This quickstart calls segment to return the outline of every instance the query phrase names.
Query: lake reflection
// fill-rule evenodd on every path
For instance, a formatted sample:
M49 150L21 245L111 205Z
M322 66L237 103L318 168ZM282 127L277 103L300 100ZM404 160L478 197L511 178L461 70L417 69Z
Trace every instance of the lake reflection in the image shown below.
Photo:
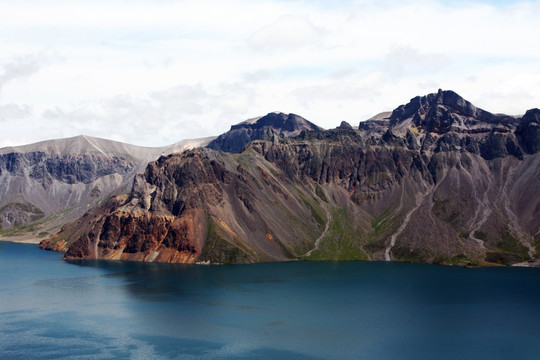
M354 359L445 359L466 358L475 359L534 358L540 349L540 273L539 269L497 268L469 269L393 263L319 263L299 262L228 266L185 265L103 261L62 261L60 254L42 251L32 246L0 242L0 358L68 358L259 359L318 359L331 358Z

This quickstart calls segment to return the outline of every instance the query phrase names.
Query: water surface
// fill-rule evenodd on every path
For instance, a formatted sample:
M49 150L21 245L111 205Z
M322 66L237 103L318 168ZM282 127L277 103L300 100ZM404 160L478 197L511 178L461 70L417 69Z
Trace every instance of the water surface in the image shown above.
M154 359L504 359L535 359L540 351L540 269L499 267L472 269L425 265L376 262L324 263L297 262L230 266L151 264L104 261L64 262L60 254L40 250L34 245L0 243L0 359L107 359L111 358Z

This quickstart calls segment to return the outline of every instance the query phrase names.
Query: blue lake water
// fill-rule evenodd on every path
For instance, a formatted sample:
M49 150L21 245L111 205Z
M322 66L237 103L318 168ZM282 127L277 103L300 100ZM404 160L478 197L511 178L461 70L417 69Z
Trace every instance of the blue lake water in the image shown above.
M153 359L537 359L540 352L540 269L502 267L470 269L427 265L375 262L326 263L299 262L228 266L149 264L102 261L66 262L61 259L61 254L39 250L36 246L0 242L0 359L108 359L112 358Z

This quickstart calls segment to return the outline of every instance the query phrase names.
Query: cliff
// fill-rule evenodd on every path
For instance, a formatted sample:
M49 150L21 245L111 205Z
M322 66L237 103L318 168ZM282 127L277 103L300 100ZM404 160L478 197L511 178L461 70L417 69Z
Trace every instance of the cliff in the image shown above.
M521 118L493 114L477 108L451 91L441 91L415 98L383 118L361 123L357 131L347 124L331 130L302 131L296 136L280 136L281 127L270 127L260 139L249 142L241 153L228 153L206 148L167 156L149 164L143 175L136 175L130 194L115 198L105 205L90 212L61 234L42 243L43 248L56 248L59 241L65 241L66 258L99 258L139 260L144 261L242 263L296 259L321 260L393 260L467 265L490 264L512 264L536 258L540 240L540 157L537 152L540 141L538 109L530 110Z

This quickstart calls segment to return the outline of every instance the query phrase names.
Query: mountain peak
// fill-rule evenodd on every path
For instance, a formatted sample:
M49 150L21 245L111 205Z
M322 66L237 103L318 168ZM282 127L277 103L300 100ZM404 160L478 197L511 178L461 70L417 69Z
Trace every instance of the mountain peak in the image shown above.
M285 113L274 111L276 112L271 112L264 116L250 119L235 125L231 126L231 130L242 128L254 128L271 127L277 130L281 130L291 132L306 130L310 131L315 130L321 130L321 128L298 115L291 113Z
M478 109L468 101L453 91L439 89L437 93L433 93L423 96L418 96L413 98L406 104L400 106L393 111L389 119L396 121L403 120L416 114L421 115L427 114L431 108L441 105L448 108L457 114L467 116L474 116Z
M406 129L413 126L424 131L441 134L453 130L463 131L464 130L474 130L480 127L485 128L490 128L497 125L502 124L506 126L512 123L515 123L515 119L506 115L496 115L478 108L453 91L439 89L438 92L429 94L424 96L418 96L410 100L409 103L400 106L393 111L390 117L390 126L398 131Z
M231 130L221 135L207 146L212 149L235 153L240 153L246 144L254 140L267 139L270 135L276 133L281 137L289 137L298 135L303 131L319 131L323 129L298 115L290 113L288 114L280 112L270 112L265 116L249 119L238 124L231 126Z
M528 110L522 118L521 117L520 123L516 131L516 134L521 141L523 147L526 152L532 154L540 151L540 109L537 108Z

